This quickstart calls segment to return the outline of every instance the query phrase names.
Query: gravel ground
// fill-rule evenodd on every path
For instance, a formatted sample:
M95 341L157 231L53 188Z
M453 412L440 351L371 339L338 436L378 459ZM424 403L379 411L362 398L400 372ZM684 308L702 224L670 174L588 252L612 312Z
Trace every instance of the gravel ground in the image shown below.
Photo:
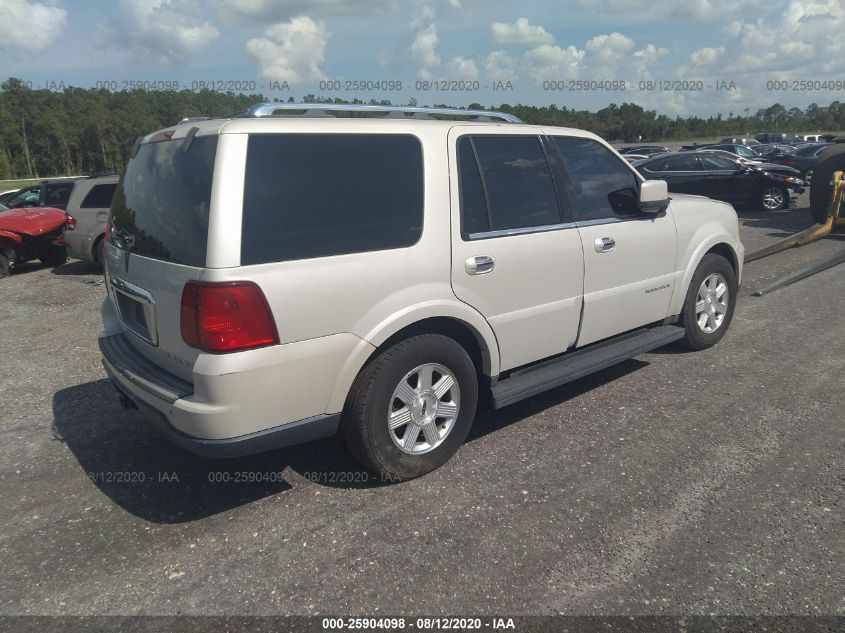
M395 486L368 479L337 441L330 440L234 461L205 461L156 437L135 412L122 410L101 366L95 339L104 289L92 268L77 261L52 270L32 265L0 283L0 346L6 378L0 384L0 608L2 614L555 614L843 614L843 414L845 410L844 265L762 298L750 297L751 291L788 272L843 248L842 239L833 238L749 264L733 325L720 346L698 354L662 349L508 408L480 416L468 442L448 465L421 479ZM787 213L743 213L743 237L750 249L811 224L804 208ZM261 473L266 482L234 483L239 473Z

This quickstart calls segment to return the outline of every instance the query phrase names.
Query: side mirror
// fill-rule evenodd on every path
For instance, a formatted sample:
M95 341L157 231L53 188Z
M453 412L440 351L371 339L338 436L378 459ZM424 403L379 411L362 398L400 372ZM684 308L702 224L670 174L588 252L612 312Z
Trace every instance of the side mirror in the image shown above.
M668 186L665 180L647 180L641 183L639 201L639 208L641 212L655 214L663 212L669 206Z

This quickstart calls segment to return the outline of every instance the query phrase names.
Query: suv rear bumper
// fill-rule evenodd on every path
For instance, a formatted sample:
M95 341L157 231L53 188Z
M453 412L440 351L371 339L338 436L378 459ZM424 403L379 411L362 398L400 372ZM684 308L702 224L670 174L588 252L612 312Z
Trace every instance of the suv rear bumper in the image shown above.
M193 386L151 363L134 351L122 333L99 337L103 365L109 377L121 395L128 399L139 411L145 419L171 440L194 453L209 457L236 457L294 445L331 436L336 434L341 414L322 414L244 435L228 438L204 438L187 434L175 427L171 418L177 415L182 418L188 415L201 416L187 399L193 397ZM250 415L245 410L242 415Z

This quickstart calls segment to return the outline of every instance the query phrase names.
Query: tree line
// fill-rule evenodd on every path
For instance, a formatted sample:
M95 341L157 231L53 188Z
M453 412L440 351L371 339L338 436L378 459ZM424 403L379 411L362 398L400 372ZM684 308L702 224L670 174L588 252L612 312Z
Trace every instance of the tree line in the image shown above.
M34 90L18 79L11 78L0 84L0 179L42 177L65 174L118 173L123 170L136 137L173 124L185 117L230 115L269 99L260 94L237 94L212 91L151 91L139 90L120 92L72 87L60 91ZM748 110L706 117L670 117L631 103L611 104L597 111L579 110L553 104L548 106L468 104L468 108L493 109L511 113L529 123L580 128L589 130L611 141L648 142L745 135L763 131L787 131L797 133L845 130L845 103L836 101L827 106L812 104L803 110L776 104L753 113ZM366 103L392 105L389 101L368 101L325 98L308 94L301 101L312 103ZM417 105L412 98L406 105Z

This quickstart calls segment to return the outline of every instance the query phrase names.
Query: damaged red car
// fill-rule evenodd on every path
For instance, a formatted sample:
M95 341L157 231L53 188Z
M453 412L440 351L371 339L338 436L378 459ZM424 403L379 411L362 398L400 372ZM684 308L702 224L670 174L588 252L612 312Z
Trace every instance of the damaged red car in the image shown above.
M48 266L58 266L64 263L67 258L64 240L64 230L72 227L74 220L62 210L48 207L10 209L0 203L0 278L9 276L12 266L37 259Z

